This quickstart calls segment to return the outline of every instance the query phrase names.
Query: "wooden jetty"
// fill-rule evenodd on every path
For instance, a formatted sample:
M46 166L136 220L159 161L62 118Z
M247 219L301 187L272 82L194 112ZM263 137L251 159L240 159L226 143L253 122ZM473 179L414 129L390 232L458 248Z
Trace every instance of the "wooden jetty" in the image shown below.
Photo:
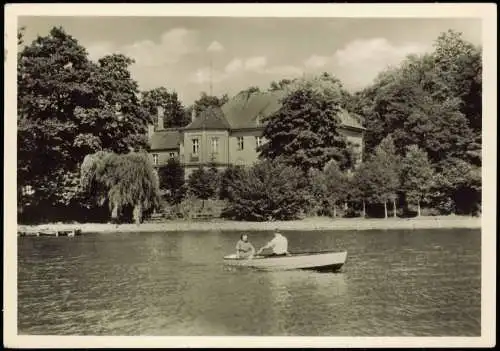
M71 228L54 230L41 228L39 229L33 229L29 230L23 229L18 230L18 236L35 236L39 237L42 236L57 237L61 236L72 237L83 234L82 233L81 229L77 228Z

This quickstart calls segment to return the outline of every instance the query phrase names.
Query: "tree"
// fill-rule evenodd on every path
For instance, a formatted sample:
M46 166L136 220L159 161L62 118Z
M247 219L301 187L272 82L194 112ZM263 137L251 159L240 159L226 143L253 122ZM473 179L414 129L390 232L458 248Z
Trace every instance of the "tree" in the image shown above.
M89 60L86 50L71 36L61 28L53 28L47 36L38 38L20 50L18 64L18 182L20 187L31 186L34 190L33 198L39 207L61 206L65 207L79 205L79 167L85 155L101 150L107 150L122 153L145 148L147 144L145 136L147 117L140 108L137 97L137 83L130 78L128 67L133 61L122 55L112 55L104 57L96 63Z
M421 150L417 145L410 145L406 154L402 162L401 179L402 189L405 194L406 200L408 202L417 204L417 215L421 216L421 203L428 201L428 199L433 182L434 175L434 171L425 151Z
M300 168L306 173L311 168L323 169L324 165L332 159L338 161L341 167L345 166L347 145L346 139L338 131L341 121L339 115L340 110L341 94L339 88L328 81L320 78L314 80L297 82L288 94L283 98L281 106L277 112L267 118L267 122L263 134L268 141L260 149L260 158L273 160L281 159L289 165Z
M400 175L401 161L399 155L396 154L396 149L391 135L389 135L383 139L375 151L375 155L373 160L382 173L381 179L386 178L379 190L379 194L384 202L385 216L387 219L387 201L391 200L393 204L393 215L395 218L397 213L396 204L397 193L400 185Z
M147 91L142 92L141 105L153 117L153 121L156 122L157 118L157 107L162 106L164 109L164 116L165 114L164 127L166 128L183 127L190 123L190 116L186 112L180 101L176 92L169 92L164 86Z
M204 208L204 201L212 197L216 194L217 188L217 180L211 171L207 170L203 167L200 167L191 173L188 179L188 184L190 192L200 199L202 199L202 208Z
M222 173L220 179L220 183L219 198L223 200L227 200L231 199L234 195L234 191L233 187L237 180L243 176L244 172L242 166L229 165Z
M159 183L160 189L166 190L168 195L168 199L170 203L176 205L180 203L184 197L186 192L185 183L185 174L184 169L177 158L170 158L165 166L159 168L158 172L159 178Z
M229 99L229 97L225 93L220 99L216 96L212 96L208 95L204 92L202 92L200 98L194 102L194 108L193 106L196 116L197 116L208 107L220 107L226 103Z
M254 166L243 170L243 176L235 179L231 187L235 195L230 197L228 206L225 211L225 215L236 219L257 221L286 220L299 218L301 214L307 209L309 202L308 203L307 189L304 178L296 168L280 163L267 160L256 163Z
M239 92L238 95L241 94L247 94L249 95L260 92L260 88L256 86L252 86Z
M144 153L131 153L123 155L101 151L97 153L86 156L81 167L81 185L85 192L94 199L96 205L102 206L107 202L111 212L112 220L117 220L122 212L128 208L133 208L133 220L138 224L142 221L143 214L156 208L159 204L159 189L158 178L148 155Z
M342 172L338 166L335 162L331 162L327 164L323 172L325 176L327 193L331 204L333 208L333 217L337 217L337 206L339 202L346 201L348 197L347 191L348 181L346 174Z
M277 82L273 80L270 85L269 91L283 90L286 86L297 80L295 79L292 80L288 79L283 79Z
M482 187L481 168L473 165L463 160L456 158L452 158L444 161L439 164L436 169L436 175L433 188L432 200L435 207L445 213L450 213L471 214L480 212L481 196Z

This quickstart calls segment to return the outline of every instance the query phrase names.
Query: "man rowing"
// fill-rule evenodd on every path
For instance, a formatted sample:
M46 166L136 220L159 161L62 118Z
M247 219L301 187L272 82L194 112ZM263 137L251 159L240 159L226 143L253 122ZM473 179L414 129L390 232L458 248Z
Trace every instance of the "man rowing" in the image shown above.
M274 234L274 238L270 241L264 246L257 251L257 255L259 255L263 250L268 249L272 249L272 254L271 252L270 256L285 256L289 254L288 251L288 242L287 238L280 233L277 229Z

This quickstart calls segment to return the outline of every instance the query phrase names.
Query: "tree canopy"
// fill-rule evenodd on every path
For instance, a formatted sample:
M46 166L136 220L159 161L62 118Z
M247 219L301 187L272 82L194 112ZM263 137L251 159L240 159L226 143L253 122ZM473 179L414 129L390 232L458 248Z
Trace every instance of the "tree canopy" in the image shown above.
M134 61L122 55L112 55L101 58L97 63L89 60L87 50L61 28L53 28L47 36L40 36L31 43L20 49L18 63L18 176L19 188L30 185L35 191L35 196L39 204L56 205L66 205L75 199L79 190L78 179L79 166L85 155L101 150L123 153L147 147L145 134L147 121L147 116L139 105L137 84L131 77L127 67ZM22 195L19 202L23 202Z
M278 111L267 118L266 125L263 135L268 141L260 149L260 157L268 159L279 159L290 165L295 166L306 172L311 168L322 169L327 162L334 159L343 167L350 163L350 157L346 139L338 131L341 124L339 114L341 110L342 94L340 85L328 77L322 76L311 80L299 80L290 84L288 94L282 99L282 104Z
M153 120L150 122L157 122L157 107L164 107L164 123L163 127L166 128L183 127L190 123L190 117L181 103L176 92L169 92L165 87L162 87L142 92L141 104L144 109L149 113Z

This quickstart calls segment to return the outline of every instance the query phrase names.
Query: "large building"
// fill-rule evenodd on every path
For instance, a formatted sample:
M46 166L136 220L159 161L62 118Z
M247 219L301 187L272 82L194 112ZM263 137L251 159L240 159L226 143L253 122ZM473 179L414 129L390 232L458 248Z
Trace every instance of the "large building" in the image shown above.
M170 129L163 128L163 110L159 107L156 125L149 126L149 136L151 149L150 154L154 165L159 167L167 163L169 158L178 157L185 169L187 177L195 169L202 165L215 164L220 170L230 165L252 165L258 158L257 147L266 141L261 137L264 129L263 119L279 109L283 91L272 91L274 92L240 93L220 108L210 108L202 112L197 117L193 114L191 123L184 128ZM364 129L361 124L359 117L342 109L341 114L342 125L339 131L355 146L357 154L357 162L361 162Z

